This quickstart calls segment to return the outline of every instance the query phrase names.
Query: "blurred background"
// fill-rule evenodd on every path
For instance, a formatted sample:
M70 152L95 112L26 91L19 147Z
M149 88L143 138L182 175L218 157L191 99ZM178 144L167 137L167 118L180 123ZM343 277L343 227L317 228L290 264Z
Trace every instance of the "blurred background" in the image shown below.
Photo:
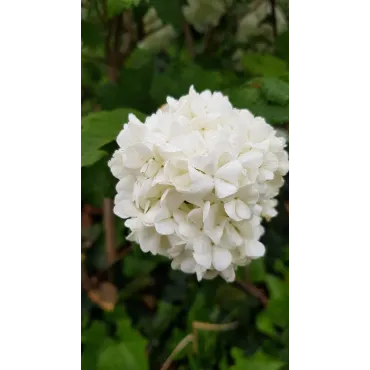
M265 223L266 232L262 239L268 251L264 257L237 271L237 282L229 284L220 278L198 283L195 276L171 270L168 259L143 253L138 246L124 240L127 233L121 220L111 214L116 181L110 173L107 162L116 147L115 139L130 112L143 119L164 104L167 96L179 97L187 93L191 84L199 91L207 89L220 91L228 95L234 107L250 109L254 114L262 116L278 130L279 134L288 138L289 88L289 8L287 0L82 0L81 7L81 163L82 167L81 244L81 314L82 370L143 370L147 369L208 370L288 370L288 304L288 219L289 215L288 176L279 196L278 216Z

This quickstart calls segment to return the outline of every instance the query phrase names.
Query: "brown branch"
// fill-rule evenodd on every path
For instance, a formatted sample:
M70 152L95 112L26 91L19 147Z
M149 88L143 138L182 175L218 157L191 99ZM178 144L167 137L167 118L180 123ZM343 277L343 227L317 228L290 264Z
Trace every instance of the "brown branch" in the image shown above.
M123 15L121 14L120 14L116 16L114 20L115 27L114 40L113 49L115 54L117 54L120 52L121 36L122 38L123 28L123 18L122 20Z
M195 57L195 53L194 42L190 27L189 27L188 23L184 23L184 33L186 45L191 58L193 58Z
M105 232L106 249L107 265L111 265L116 259L116 249L115 232L115 228L113 212L113 200L108 198L104 198L103 203L103 220Z
M272 14L272 18L273 36L275 40L277 36L277 25L276 8L276 0L270 0Z
M138 37L136 28L134 23L132 10L130 9L123 12L123 24L125 32L124 35L123 44L120 49L120 63L123 65L125 61L135 47L137 43Z
M112 267L131 251L131 247L125 247L118 252L114 261L104 269L98 271L96 275L89 277L85 267L82 263L81 272L81 283L82 289L88 292L93 289L95 289L99 286L101 282L105 280L110 271Z
M210 44L211 43L213 34L214 28L209 28L206 32L204 38L203 47L203 51L206 52L209 50Z
M268 298L264 292L253 284L248 282L244 282L239 280L236 280L233 284L238 288L251 295L258 299L264 306L268 306Z
M119 72L127 58L135 46L137 41L137 37L135 25L133 23L132 14L132 10L127 10L111 19L108 25L108 30L105 42L105 51L108 69L108 77L111 81L116 83L119 78Z
M106 23L106 18L104 12L104 4L103 6L103 10L100 9L99 4L99 0L94 0L95 7L100 21L103 25Z
M82 263L81 268L81 283L82 289L86 291L87 293L91 288L92 290L92 284L91 280L88 275L86 269L84 265Z
M131 249L130 247L125 247L127 248L124 248L117 253L115 258L112 262L112 263L108 265L105 269L99 271L93 278L94 279L97 281L101 281L103 276L108 273L109 273L110 269L118 262L129 253L130 253Z

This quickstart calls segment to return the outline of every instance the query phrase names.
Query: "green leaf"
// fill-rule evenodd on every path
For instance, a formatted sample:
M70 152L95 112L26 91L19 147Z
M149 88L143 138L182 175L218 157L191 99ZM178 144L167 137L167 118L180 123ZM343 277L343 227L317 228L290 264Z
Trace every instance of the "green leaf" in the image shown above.
M158 337L166 330L171 322L175 319L178 312L179 312L179 308L175 306L164 301L159 301L158 307L155 318L152 322L152 329L151 334Z
M289 321L289 289L288 282L281 279L276 276L272 275L267 275L266 282L268 287L270 300L264 312L264 315L269 318L270 322L282 328L287 328Z
M171 352L178 344L184 338L185 338L188 333L176 327L172 331L170 339L168 341L167 347ZM189 352L193 351L192 350L192 345L188 344L185 348L178 353L176 355L175 360L179 360L183 359L188 356Z
M251 356L247 357L241 349L237 348L231 348L231 354L234 359L235 363L229 370L280 370L284 364L283 362L277 359L273 358L266 354L260 351Z
M279 299L287 295L288 295L288 284L283 280L282 280L275 276L269 274L266 279L267 285L269 290L270 296L273 299Z
M207 309L206 304L205 297L201 290L197 294L189 311L188 310L187 319L188 329L192 331L192 323L195 321L207 321L209 313L209 309Z
M252 282L258 283L260 282L264 282L266 277L265 263L263 257L259 259L253 260L249 266L247 267L249 271L249 276Z
M99 321L94 321L90 327L82 332L82 335L84 339L84 349L81 360L81 370L95 370L98 356L98 352L102 345L107 339L107 334L105 326L103 322Z
M108 343L99 354L97 364L97 370L120 370L124 369L131 370L149 370L149 365L146 350L146 341L137 330L133 329L128 319L123 319L118 322L118 328L119 342L109 341Z
M264 117L266 121L271 124L284 124L289 121L289 106L283 106L275 105L264 103L259 103L255 104L252 104L246 107L248 109L256 116Z
M272 337L276 336L276 331L274 325L269 316L265 311L262 311L257 317L256 322L256 326L259 331Z
M81 38L84 46L94 47L98 46L100 42L104 41L103 35L104 37L101 26L98 24L83 20L81 20Z
M257 88L253 87L243 87L239 88L235 88L231 89L228 93L229 99L233 106L240 109L246 109L251 105L256 104L262 102L261 98L262 98L261 90Z
M153 103L150 98L150 92L148 88L143 88L143 86L150 86L152 82L154 67L154 61L152 57L146 58L139 63L140 68L131 68L125 67L122 71L121 69L119 79L116 83L109 81L103 83L98 90L98 100L103 110L111 110L121 108L129 107L146 113L150 113L159 107L153 106Z
M109 17L113 17L123 12L124 10L129 9L139 4L140 0L107 0L107 4L108 14Z
M151 91L151 95L158 105L164 104L167 96L171 96L175 98L178 98L183 95L188 93L190 87L192 84L197 91L201 91L208 89L212 91L221 89L223 82L223 78L221 72L217 70L208 70L194 64L188 65L180 65L176 64L171 66L169 69L162 73L158 73L154 76Z
M222 359L219 364L219 370L228 370L229 368L227 361L227 357L225 356L223 357L222 358Z
M269 303L265 311L270 321L275 325L281 328L287 328L289 323L289 296L285 296L277 299L270 299Z
M276 78L267 78L263 80L262 91L267 99L271 102L283 105L287 104L289 100L289 87L288 83Z
M82 200L88 203L97 207L101 207L104 197L112 198L115 193L115 185L117 181L112 175L108 166L106 156L102 159L90 166L82 167L81 172L81 184Z
M81 141L81 166L90 166L106 155L104 151L100 148L111 142L115 139L122 128L123 124L127 122L129 113L135 114L139 119L143 119L144 115L132 109L119 109L112 111L105 111L92 113L82 118Z
M276 40L276 55L284 60L288 62L289 60L289 31L285 31L279 35L278 36Z
M172 24L176 29L180 29L182 25L183 21L182 9L181 4L181 0L170 0L172 1L164 0L151 0L150 3L156 10L159 18L166 24Z
M150 273L157 265L159 261L154 258L152 259L147 259L143 256L137 256L130 254L124 258L123 263L123 272L125 276L129 277L133 277L141 275L146 275Z
M288 68L287 63L283 60L278 58L271 55L251 54L245 54L242 59L242 64L246 72L254 76L279 77L284 76L288 74Z
M91 325L90 327L85 330L83 332L85 340L85 343L94 344L99 344L101 341L106 335L106 329L104 323L100 321L95 320Z

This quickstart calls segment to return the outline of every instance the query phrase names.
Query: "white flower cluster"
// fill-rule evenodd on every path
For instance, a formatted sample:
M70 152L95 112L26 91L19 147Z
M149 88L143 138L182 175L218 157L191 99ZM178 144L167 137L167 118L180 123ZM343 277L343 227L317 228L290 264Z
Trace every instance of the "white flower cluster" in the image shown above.
M187 5L183 7L183 12L184 16L189 23L193 25L195 29L199 32L206 32L210 27L214 27L218 25L221 18L225 13L227 9L231 4L233 0L187 0Z
M189 93L178 100L168 97L166 106L147 118L144 124L133 115L129 115L129 121L118 135L117 141L120 148L114 154L109 163L113 175L119 179L114 211L119 217L126 219L125 224L132 231L127 239L138 243L143 251L162 255L172 259L172 268L181 270L186 273L196 273L198 280L215 277L220 274L228 283L235 279L235 269L264 254L265 248L259 240L264 231L261 222L263 217L269 218L276 215L276 197L283 182L283 176L288 172L288 153L284 150L285 140L276 136L276 131L260 117L255 117L248 111L233 108L227 97L218 92L212 93L208 90L198 93L191 87Z
M242 19L239 21L236 36L236 40L241 43L245 43L249 42L251 38L258 36L263 36L271 42L273 39L273 28L271 22L266 22L266 19L271 15L272 9L270 0L253 0L247 7L246 12ZM287 19L282 9L276 5L275 10L277 33L279 34L285 31L287 27ZM262 43L261 48L262 46L267 43Z
M165 49L172 43L174 38L176 38L177 34L175 30L171 24L164 25L162 21L158 16L156 10L152 6L147 12L144 16L143 19L144 32L146 36L139 44L139 48L150 51L155 52Z

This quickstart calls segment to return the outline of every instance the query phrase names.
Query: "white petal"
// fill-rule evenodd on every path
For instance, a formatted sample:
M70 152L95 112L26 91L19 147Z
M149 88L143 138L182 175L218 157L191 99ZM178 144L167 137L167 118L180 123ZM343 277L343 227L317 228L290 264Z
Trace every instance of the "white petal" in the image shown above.
M155 157L160 161L165 161L181 157L181 151L177 148L167 143L164 143L160 145L154 144L154 148Z
M270 131L270 127L265 122L263 118L255 118L255 122L254 120L255 125L251 131L250 132L250 139L252 142L259 143L261 142L268 137ZM261 121L259 122L256 121Z
M123 178L117 183L116 188L117 192L125 191L126 192L132 192L134 187L135 181L135 177L131 175L128 175Z
M224 206L225 211L230 218L236 221L241 221L243 218L239 216L236 212L236 200L232 200L232 201L225 203Z
M203 267L198 265L196 268L196 274L198 282L201 281L205 273L206 269Z
M260 150L264 151L262 152L267 152L269 149L270 142L269 140L265 140L257 144L255 144L254 143L253 148Z
M226 164L218 169L215 174L215 177L219 178L233 184L237 184L240 176L241 176L244 170L242 166L239 162L239 161L234 160Z
M170 213L167 208L165 208L161 207L159 200L155 205L152 206L144 216L143 222L148 226L152 226L153 224L162 220L170 217Z
M153 159L151 159L147 162L141 167L140 172L144 174L145 176L149 178L153 178L159 171L161 168L161 164Z
M171 140L171 144L176 147L182 150L184 154L190 157L196 155L202 154L205 150L206 145L202 136L199 132L194 131L186 135L183 135L176 137Z
M231 245L227 247L229 248L234 248L237 246L241 246L243 243L243 239L233 225L229 223L227 223L225 227L225 231L224 236L227 238L225 238L230 244Z
M203 116L206 114L205 107L201 99L196 99L191 102L191 108L194 114L199 116Z
M204 230L206 234L211 239L214 244L219 244L222 237L223 236L224 228L226 221L225 219L221 224L216 226L211 229L205 228Z
M152 157L152 153L150 149L142 143L138 143L124 151L124 165L128 168L134 169L139 168L141 168L145 163L147 161Z
M251 216L251 211L249 207L242 201L238 199L239 200L236 200L236 215L242 219L249 219Z
M254 204L253 210L253 214L257 216L260 216L262 211L262 207L258 204L256 204L255 206Z
M187 213L182 210L179 209L173 212L173 217L178 224L185 222L187 222Z
M279 163L278 159L276 155L270 152L269 152L265 154L265 155L263 167L273 172L277 170L279 165Z
M127 171L123 165L122 150L116 150L113 155L111 159L108 161L108 165L110 168L112 173L116 178L120 179L124 177L126 175Z
M257 202L257 201L259 197L259 193L258 189L254 186L248 185L241 187L238 191L236 198L237 198L243 201L248 204ZM249 175L250 171L250 170L246 171Z
M203 195L201 194L190 194L186 193L188 194L184 194L184 201L185 201L199 207L202 207L204 202L203 201Z
M185 192L189 191L191 183L191 180L188 173L187 173L180 175L173 178L171 180L177 191L181 192L181 191Z
M215 203L209 206L209 210L206 206L208 202L205 204L205 208L203 211L203 220L205 228L209 228L208 229L216 227L216 223L220 217L220 211L222 211L222 205L219 203ZM208 209L205 211L206 207Z
M193 244L193 248L194 252L201 254L207 254L211 252L211 242L209 238L205 236L201 236L196 238L195 237Z
M194 253L193 256L196 262L200 265L208 269L211 267L212 261L212 254L210 253L203 253L205 254L198 253Z
M248 257L253 258L257 258L262 257L265 253L265 246L260 242L256 240L254 240L246 242L245 247L245 252Z
M163 169L161 169L154 178L153 181L152 185L161 184L165 184L169 183Z
M272 180L274 177L274 173L271 171L261 167L259 177L260 181Z
M224 198L228 196L236 193L238 189L237 186L234 185L227 182L223 180L215 178L215 188L216 194L220 199Z
M205 222L205 221L208 217L210 210L210 202L208 201L204 203L203 212L203 222Z
M213 279L219 275L219 272L214 270L209 270L207 271L206 271L203 277L205 279L209 280Z
M158 222L154 225L157 232L162 235L169 235L175 233L176 223L172 218L170 218Z
M232 256L229 250L218 247L217 246L213 246L212 251L212 259L213 267L218 271L222 271L226 269L231 264L232 260Z
M263 157L262 153L256 150L252 150L248 152L243 154L239 157L239 160L244 168L258 168L262 165L263 161Z
M194 259L192 258L186 258L186 259L182 261L181 266L181 270L186 273L194 273L196 268L196 263Z
M277 130L276 134L278 135L282 133L283 137L275 137L271 138L270 143L270 150L273 152L278 152L283 150L285 145L286 140L288 137L286 132L283 131L285 130L279 130L279 133Z
M230 265L227 269L221 272L221 276L228 282L233 282L235 279L235 271L233 267L231 266Z
M194 225L188 222L180 222L178 226L178 232L180 236L188 239L195 238L199 233L199 229Z
M127 219L124 223L125 227L126 227L132 230L138 230L143 228L144 226L141 221L139 217L135 217L137 218L131 218Z
M199 155L201 156L196 156L190 159L189 164L193 167L197 169L206 173L212 174L214 172L216 164L216 158L215 158L211 155L205 156L207 155Z
M191 180L191 188L192 192L206 194L212 191L214 184L212 177L206 175L191 167L189 167L189 176Z
M160 236L156 231L154 228L146 228L140 232L139 237L139 244L142 250L145 252L151 251L153 254L157 254L160 244Z
M161 198L160 202L162 206L167 208L171 211L178 209L181 204L184 200L184 196L176 191L175 189L167 189L163 194Z
M139 239L138 241L139 236L137 231L134 231L130 233L126 238L126 240L134 242L139 243Z
M136 217L140 215L140 212L136 207L132 201L128 200L123 200L114 205L114 214L122 218Z
M175 245L177 246L173 246L168 252L170 257L175 258L179 256L183 253L184 249L184 245Z
M202 209L200 208L194 208L188 215L188 220L192 222L194 224L199 228L201 228L203 224L202 219Z
M139 130L138 132L138 133L140 136L143 132L144 131L139 129L141 129L141 127L136 127L134 126L136 125L140 125L144 124L133 114L131 112L128 116L129 121L130 129L135 129ZM136 124L132 126L134 127L131 126L132 122L134 124Z

